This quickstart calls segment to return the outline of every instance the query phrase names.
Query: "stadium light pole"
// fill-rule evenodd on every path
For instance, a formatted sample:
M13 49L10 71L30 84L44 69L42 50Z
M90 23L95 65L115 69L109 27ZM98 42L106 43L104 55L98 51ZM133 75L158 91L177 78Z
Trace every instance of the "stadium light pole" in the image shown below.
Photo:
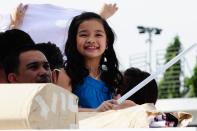
M139 34L143 34L148 33L148 38L145 42L149 44L149 64L148 62L149 66L149 71L151 74L152 70L152 54L151 56L152 52L152 38L153 34L156 35L160 35L162 30L162 29L157 28L155 27L151 27L137 26L138 30L139 30Z

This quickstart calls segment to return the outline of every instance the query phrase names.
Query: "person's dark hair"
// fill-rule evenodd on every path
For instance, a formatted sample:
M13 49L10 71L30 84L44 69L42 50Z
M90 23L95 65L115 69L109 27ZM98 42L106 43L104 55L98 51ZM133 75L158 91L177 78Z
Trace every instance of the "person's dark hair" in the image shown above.
M59 69L63 67L63 56L59 48L60 47L58 47L54 44L50 42L46 43L40 43L36 44L36 47L42 52L43 52L47 59L50 65L50 69L52 70L57 69Z
M18 71L20 63L19 57L20 55L21 54L25 52L35 50L39 51L36 47L35 45L25 45L27 46L22 46L17 48L14 52L9 53L9 55L5 57L4 61L3 62L3 67L5 71L6 75L8 75L10 73L14 73L18 74L19 72L18 73L19 69Z
M137 68L132 67L128 69L124 72L123 79L123 84L121 90L117 91L122 95L123 95L132 89L138 84L149 76L151 75L148 72L142 71L141 70ZM153 80L150 82L137 92L128 98L128 99L133 101L137 104L152 103L156 103L158 96L158 89L157 84L155 80Z
M16 48L26 45L33 45L35 44L31 37L25 32L21 30L17 29L11 29L13 30L8 30L4 32L1 32L0 35L0 64L2 64L2 62L6 55L7 56L10 52L14 52L16 49Z
M85 77L88 76L89 72L85 67L85 62L83 56L78 52L77 47L76 38L78 29L80 24L85 21L94 19L99 21L103 26L106 33L107 39L107 48L104 53L100 62L100 67L102 71L101 78L101 80L105 82L107 85L108 88L109 86L110 91L115 92L116 88L118 88L120 84L122 81L122 76L119 70L119 66L117 58L114 49L113 44L114 46L115 35L111 28L105 20L99 15L95 13L89 12L85 12L80 15L76 16L72 21L70 25L68 33L68 38L65 47L65 54L67 57L67 61L65 69L71 80L72 87L74 87L79 84L82 84Z

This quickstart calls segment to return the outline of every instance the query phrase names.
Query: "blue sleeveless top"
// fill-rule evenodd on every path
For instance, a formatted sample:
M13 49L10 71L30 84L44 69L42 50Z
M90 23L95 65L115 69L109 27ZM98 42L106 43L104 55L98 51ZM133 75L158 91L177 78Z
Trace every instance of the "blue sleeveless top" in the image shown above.
M95 79L90 76L88 76L84 79L84 83L81 85L76 86L73 90L73 93L79 97L79 103L78 103L80 107L85 108L97 108L102 102L107 100L112 99L112 94L103 82Z

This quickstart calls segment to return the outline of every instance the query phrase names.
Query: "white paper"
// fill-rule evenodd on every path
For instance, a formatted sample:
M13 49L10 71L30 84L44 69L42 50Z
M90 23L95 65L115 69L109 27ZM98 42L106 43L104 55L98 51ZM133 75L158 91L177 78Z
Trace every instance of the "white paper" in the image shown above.
M69 8L64 8L48 4L29 4L25 16L23 20L23 22L19 27L19 29L21 29L28 33L36 43L49 42L49 41L56 44L60 49L62 52L63 53L64 52L65 44L65 43L67 39L67 32L71 21L74 16L81 14L81 12L83 11Z

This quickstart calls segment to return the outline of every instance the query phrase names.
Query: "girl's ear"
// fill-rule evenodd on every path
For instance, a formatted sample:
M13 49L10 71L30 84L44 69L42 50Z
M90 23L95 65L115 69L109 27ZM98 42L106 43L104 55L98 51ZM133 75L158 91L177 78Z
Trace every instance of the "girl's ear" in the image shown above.
M8 74L8 75L7 79L8 77L8 82L13 83L17 83L17 77L15 73L12 73Z
M106 42L106 50L108 47L108 39Z

